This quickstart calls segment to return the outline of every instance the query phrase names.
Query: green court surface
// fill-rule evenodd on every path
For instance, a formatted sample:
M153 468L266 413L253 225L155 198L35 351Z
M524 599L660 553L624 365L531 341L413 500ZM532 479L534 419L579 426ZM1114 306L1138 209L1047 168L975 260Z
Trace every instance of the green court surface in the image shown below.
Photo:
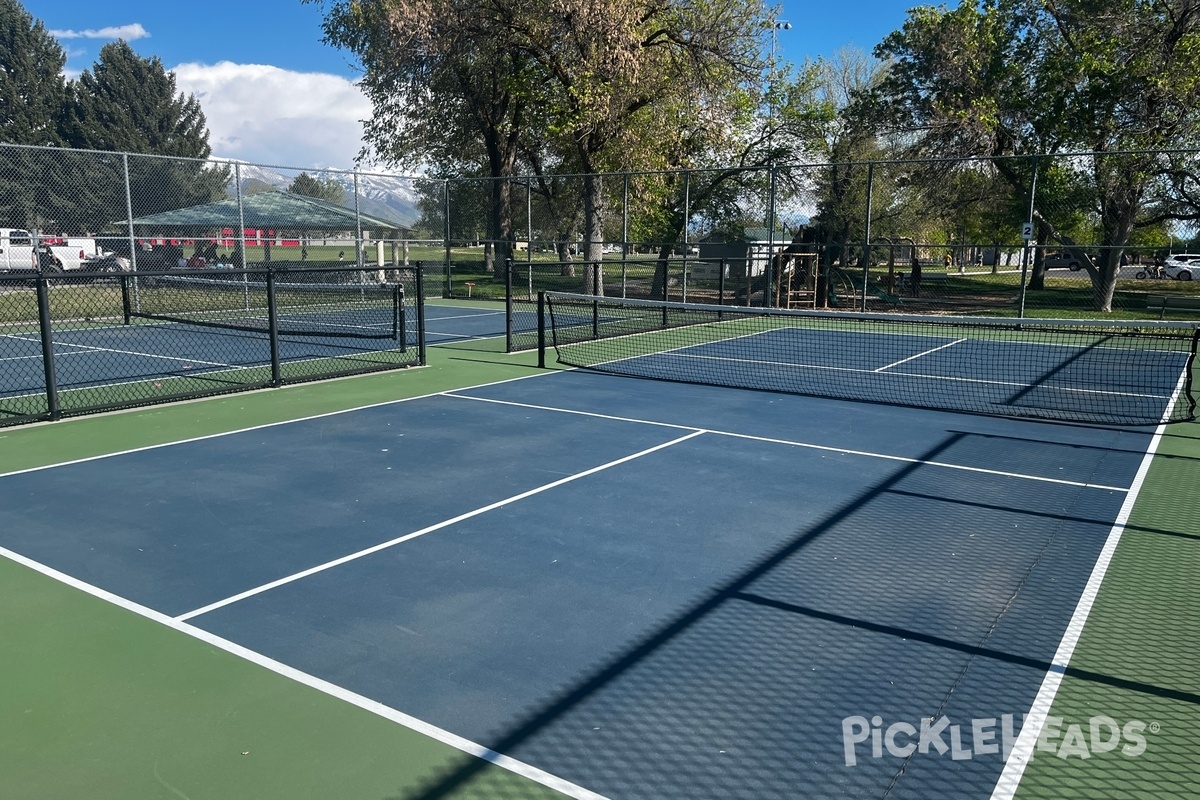
M196 635L187 629L81 590L4 556L0 561L0 797L32 800L70 798L137 800L268 799L534 798L557 796L555 791L349 701ZM1200 797L1200 501L1200 422L1168 425L1051 709L1065 735L1033 756L1014 795L1018 798ZM431 349L428 367L0 431L0 474L535 374L532 355L501 355L484 343ZM1144 722L1145 752L1129 755L1102 747L1062 747L1073 724L1087 737L1090 720L1099 716L1126 724Z
M1079 725L1089 757L1078 747L1062 748L1065 737L1034 755L1016 797L1021 798L1190 798L1200 796L1200 506L1196 494L1200 486L1200 422L1168 426L1081 637L1051 713L1063 721L1059 727L1065 734L1073 723ZM1090 719L1102 715L1124 726L1144 723L1145 750L1135 755L1137 743L1124 736L1115 750L1094 753ZM1097 723L1102 750L1112 740L1111 727Z

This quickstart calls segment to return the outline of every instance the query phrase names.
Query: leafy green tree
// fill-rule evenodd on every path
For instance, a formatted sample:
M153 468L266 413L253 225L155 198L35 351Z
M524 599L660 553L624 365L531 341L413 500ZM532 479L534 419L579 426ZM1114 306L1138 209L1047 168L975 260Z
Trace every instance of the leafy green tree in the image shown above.
M1110 311L1120 256L1134 228L1180 217L1180 204L1167 197L1169 160L1155 152L1193 146L1200 129L1200 78L1195 69L1195 54L1200 46L1200 10L1194 0L1125 0L1109 3L1075 0L1046 3L1035 0L986 0L981 4L966 3L953 10L925 7L912 10L903 27L887 37L875 52L892 61L889 74L872 99L882 118L913 139L912 153L957 156L1087 152L1098 155L1062 161L1056 168L1072 174L1066 184L1084 190L1087 214L1094 215L1101 257L1092 261L1068 232L1072 212L1063 219L1039 199L1034 214L1051 239L1079 254L1092 280L1097 309ZM1001 173L1018 189L1023 175L1015 160L996 161ZM1050 159L1040 160L1039 170L1050 168Z
M322 180L311 176L306 172L300 172L286 190L291 193L328 201L340 205L344 200L345 195L343 187L334 179L326 179Z
M617 0L521 0L510 9L509 43L532 59L542 80L537 93L558 148L582 176L583 231L586 262L585 286L602 285L592 271L602 258L605 194L600 172L642 166L659 139L643 134L671 121L721 105L716 99L757 78L762 65L760 40L766 10L755 0L725 0L661 2Z
M324 21L325 41L355 55L364 70L361 86L373 105L372 119L364 126L365 156L370 155L399 166L431 168L441 174L482 174L495 179L515 175L520 139L530 107L529 93L539 80L529 72L529 58L507 45L505 9L482 0L335 0L329 4ZM491 210L488 219L488 238L499 245L499 258L509 257L514 239L510 184L505 180L490 182Z
M364 63L364 86L376 110L367 130L368 143L377 155L400 164L415 157L441 165L474 162L489 179L514 176L522 152L527 166L552 165L585 175L582 200L588 262L600 261L604 218L604 188L596 172L631 165L642 167L657 140L654 135L678 119L677 113L696 114L705 98L756 79L761 62L758 51L764 11L758 0L680 0L668 3L643 0L341 0L332 4L325 21L327 40L354 53ZM510 180L492 182L492 236L496 241L513 242Z

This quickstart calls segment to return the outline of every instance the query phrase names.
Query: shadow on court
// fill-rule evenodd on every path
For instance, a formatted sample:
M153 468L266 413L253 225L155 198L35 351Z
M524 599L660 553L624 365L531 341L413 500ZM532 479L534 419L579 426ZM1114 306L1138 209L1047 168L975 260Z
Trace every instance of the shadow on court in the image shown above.
M1051 510L1062 503L1052 495L1016 498L1009 503L980 501L977 483L931 491L928 469L916 462L903 467L765 556L653 633L556 695L488 746L612 797L866 797L959 798L989 797L1004 764L1003 755L983 752L964 759L937 751L874 755L869 741L847 748L844 720L850 715L881 716L884 725L945 717L969 730L972 719L991 718L999 741L1003 715L1015 715L1016 733L1046 671L1115 514L1115 506ZM1200 697L1192 692L1071 667L1067 675L1092 684L1195 705ZM434 776L418 791L396 797L467 797L487 762L476 761L463 768ZM961 533L980 510L1041 524L1032 534L1014 536ZM916 544L945 536L954 540L945 554L963 556L963 563L925 561L931 550ZM922 454L920 461L936 461L970 435L960 432ZM908 519L921 530L900 530L894 523Z

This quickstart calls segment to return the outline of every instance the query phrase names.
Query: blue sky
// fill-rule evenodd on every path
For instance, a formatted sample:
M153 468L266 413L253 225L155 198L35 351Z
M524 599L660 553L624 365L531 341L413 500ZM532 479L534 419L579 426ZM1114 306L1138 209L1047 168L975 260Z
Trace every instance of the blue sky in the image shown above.
M351 167L358 152L362 121L371 109L353 84L357 74L347 55L322 43L321 6L293 0L211 0L195 3L154 0L22 0L27 10L57 36L68 55L67 72L72 77L91 66L104 42L124 37L141 56L158 56L167 68L176 72L180 89L198 96L207 116L214 155L270 164L306 167ZM798 64L807 56L828 55L849 44L869 52L887 33L902 25L907 8L920 4L917 0L855 0L847 5L793 1L781 3L778 18L793 25L776 35L779 56Z

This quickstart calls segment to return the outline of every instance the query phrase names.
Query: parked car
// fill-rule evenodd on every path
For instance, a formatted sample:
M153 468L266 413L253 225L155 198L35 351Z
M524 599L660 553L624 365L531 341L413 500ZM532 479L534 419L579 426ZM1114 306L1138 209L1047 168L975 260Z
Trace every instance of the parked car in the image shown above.
M81 264L81 271L97 273L115 273L131 271L130 261L124 257L110 252L96 257L85 259Z
M1073 271L1077 271L1081 269L1081 264L1079 260L1069 252L1063 251L1061 252L1047 252L1044 256L1044 264L1046 269L1059 268L1067 268Z
M1173 254L1166 257L1163 262L1163 271L1168 278L1179 280L1185 280L1200 279L1200 254Z

